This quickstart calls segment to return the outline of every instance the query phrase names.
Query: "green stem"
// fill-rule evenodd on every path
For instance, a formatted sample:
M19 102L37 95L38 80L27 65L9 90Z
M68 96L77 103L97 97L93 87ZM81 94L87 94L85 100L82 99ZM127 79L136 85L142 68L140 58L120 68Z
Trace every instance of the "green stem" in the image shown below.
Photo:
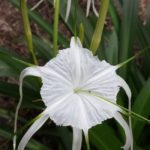
M101 7L99 13L99 15L96 26L92 39L90 47L90 51L91 49L94 55L95 54L101 41L102 35L103 30L104 26L107 13L109 4L109 0L102 0L101 3Z
M60 0L55 0L54 9L55 9L54 14L54 26L53 41L53 52L54 56L56 56L58 52L58 28L59 18L59 14Z
M32 57L34 64L38 65L38 62L36 57L35 54L33 46L32 35L30 24L28 16L28 12L26 4L26 1L24 0L20 0L21 10L23 20L24 28L25 35L29 51Z

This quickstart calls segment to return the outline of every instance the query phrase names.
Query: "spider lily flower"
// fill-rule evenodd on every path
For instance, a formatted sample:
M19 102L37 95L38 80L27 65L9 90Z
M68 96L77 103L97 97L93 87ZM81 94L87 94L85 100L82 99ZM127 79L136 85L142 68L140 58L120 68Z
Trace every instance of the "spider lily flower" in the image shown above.
M35 121L25 134L19 144L18 150L23 150L30 139L33 135L49 118L54 121L56 125L65 126L71 126L73 129L73 141L72 150L80 150L82 141L82 130L87 140L88 138L88 130L94 126L100 124L104 121L108 119L113 118L121 125L125 132L126 137L126 141L123 147L126 150L130 148L132 144L132 136L131 129L121 115L122 109L118 106L108 102L89 93L93 92L103 97L116 104L116 98L121 86L124 89L130 101L131 97L131 93L129 88L126 82L119 76L115 73L119 66L113 66L105 61L100 61L97 57L93 55L91 51L82 47L80 40L77 38L72 37L70 44L70 48L60 50L56 57L50 60L44 67L36 66L29 67L23 70L20 76L20 88L21 100L18 108L19 108L22 100L22 84L24 77L28 76L28 75L40 77L42 80L42 85L40 93L43 101L46 106L45 110L41 113L39 118Z
M87 0L87 5L86 12L86 16L90 15L89 14L90 8L92 4L92 8L94 13L98 18L99 15L95 7L95 1L93 0ZM68 0L67 5L66 15L65 20L66 22L68 20L71 8L71 1L73 0Z

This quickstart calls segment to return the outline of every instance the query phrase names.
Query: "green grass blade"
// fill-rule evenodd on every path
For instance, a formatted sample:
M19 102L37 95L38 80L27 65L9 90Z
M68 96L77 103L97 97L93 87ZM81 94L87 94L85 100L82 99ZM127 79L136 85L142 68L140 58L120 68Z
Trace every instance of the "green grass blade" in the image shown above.
M122 62L124 61L132 55L133 55L132 53L133 41L134 43L133 39L136 35L135 30L137 27L138 8L139 4L138 6L139 1L137 0L125 0L123 1L123 5L122 20L121 29L119 33L120 35L119 37L120 41L119 45L120 53L120 57L119 55L120 62ZM126 77L127 73L127 66L123 67L125 68L122 68L121 72L120 72L123 77Z
M137 113L145 117L148 117L150 114L150 108L149 110L150 102L150 91L149 93L150 85L150 79L149 79L144 86L136 99L136 101L134 103L132 110ZM133 120L133 126L134 138L137 140L141 135L144 128L145 124L144 122L140 122L137 120Z
M117 138L116 134L112 128L110 127L105 123L102 124L95 127L90 130L89 131L89 135L91 144L98 150L111 150L109 149L114 150L120 150L121 145L122 146L120 141L119 138Z

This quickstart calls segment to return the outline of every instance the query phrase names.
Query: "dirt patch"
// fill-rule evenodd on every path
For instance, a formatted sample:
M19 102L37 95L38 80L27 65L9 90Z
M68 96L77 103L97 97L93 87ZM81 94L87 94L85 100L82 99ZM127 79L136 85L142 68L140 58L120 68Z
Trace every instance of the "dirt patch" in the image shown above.
M20 12L10 4L9 0L1 0L0 9L0 45L7 46L11 46L13 42L12 42L14 38L15 37L20 36L18 35L22 34L22 25Z

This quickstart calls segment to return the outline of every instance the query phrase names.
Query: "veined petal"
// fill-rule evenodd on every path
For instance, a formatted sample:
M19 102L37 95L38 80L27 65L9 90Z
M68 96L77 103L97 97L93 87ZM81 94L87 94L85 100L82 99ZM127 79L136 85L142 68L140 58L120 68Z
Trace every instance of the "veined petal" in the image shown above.
M97 69L97 72L94 74L93 72L93 76L90 77L86 83L87 84L89 84L93 82L97 82L99 79L103 79L101 78L106 76L104 75L108 75L109 73L113 74L111 73L115 73L116 69L116 67L114 66L112 66L107 63L109 66L105 67L106 66L101 66L105 68L104 69L99 71L99 73Z
M86 15L87 17L89 14L89 12L91 4L91 0L87 0L87 4Z
M73 128L73 139L72 150L81 150L82 136L82 130L77 128Z
M114 114L118 111L120 111L120 108L111 104L111 103L99 99L93 96L90 96L85 94L81 94L77 95L77 94L70 93L70 94L60 97L60 99L53 100L49 105L46 113L49 114L50 118L58 125L69 126L80 129L87 130L93 126L98 125L96 124L101 124L101 122L107 119L114 117Z
M65 20L67 22L70 12L71 6L71 1L73 0L68 0L67 3L67 8Z
M74 70L75 68L74 73L76 77L76 80L74 84L75 84L76 87L78 83L79 84L81 76L81 61L82 57L81 59L82 55L82 48L81 50L82 45L79 39L77 38L73 38L75 37L71 38L70 47L71 48L70 55L70 60L71 58L74 62Z
M28 142L37 130L39 130L42 126L47 120L49 117L48 115L42 115L40 118L35 121L31 127L30 127L21 140L18 147L18 150L24 150L24 149Z
M114 101L112 102L116 102L116 97L119 91L119 84L116 72L116 67L110 65L104 61L96 63L94 63L98 66L95 68L90 68L91 72L89 77L87 74L88 78L80 85L81 89L85 89L89 91L92 91L98 93L102 96L108 99Z
M121 114L117 112L114 117L119 124L121 125L125 132L126 138L126 142L124 146L122 148L125 150L129 150L129 149L131 146L133 142L132 134L130 129L128 125L121 115L119 115Z

